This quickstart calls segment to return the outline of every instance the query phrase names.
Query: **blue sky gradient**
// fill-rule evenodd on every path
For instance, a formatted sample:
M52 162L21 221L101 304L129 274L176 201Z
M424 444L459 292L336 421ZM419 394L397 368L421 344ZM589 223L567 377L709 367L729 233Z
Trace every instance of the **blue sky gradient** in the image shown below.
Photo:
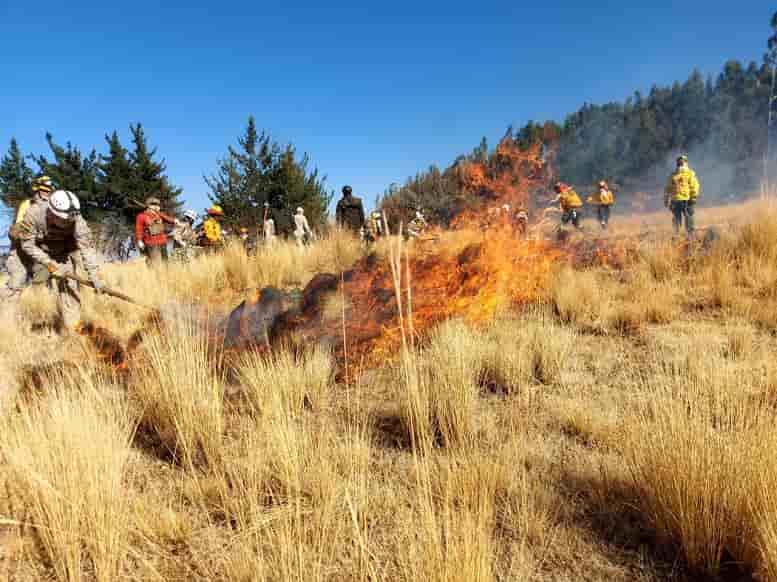
M775 4L766 0L741 2L700 0L636 2L611 1L477 2L247 2L228 0L216 3L79 1L71 2L0 0L0 150L5 151L13 135L25 152L46 153L45 132L50 131L57 141L105 151L103 136L115 128L129 146L129 122L143 122L151 142L166 159L171 180L184 187L186 204L200 211L207 203L202 175L211 172L251 115L279 141L295 143L328 178L329 187L338 191L347 182L370 204L387 186L435 163L445 165L487 136L493 145L510 123L517 127L529 120L562 119L585 102L621 100L639 90L685 78L693 68L716 75L728 59L761 61Z

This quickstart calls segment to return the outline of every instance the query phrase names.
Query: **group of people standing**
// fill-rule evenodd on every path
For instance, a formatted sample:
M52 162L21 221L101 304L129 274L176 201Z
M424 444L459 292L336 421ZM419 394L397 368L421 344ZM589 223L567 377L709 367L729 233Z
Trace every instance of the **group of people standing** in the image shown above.
M195 227L197 213L192 210L186 210L180 220L162 212L159 198L151 197L145 201L145 210L136 216L135 233L136 246L150 264L162 262L168 258L168 244L171 239L174 255L180 259L189 258L194 249L201 251L213 251L221 248L232 233L221 226L225 215L222 206L213 205L207 209L202 223ZM305 246L313 240L314 235L302 207L298 207L293 217L294 229L293 234L299 246ZM260 232L266 244L274 244L278 237L274 218L266 210ZM247 227L239 227L239 239L248 253L256 249L256 239L252 238Z
M694 231L695 206L701 192L700 184L695 172L688 166L688 155L682 154L676 160L676 169L669 177L664 192L664 206L672 212L674 232L678 234L683 225L690 236ZM561 225L571 224L576 228L581 229L581 211L583 203L579 195L569 186L562 182L557 182L554 189L557 195L552 202L558 202L561 210ZM612 209L615 203L615 196L606 181L600 181L596 192L588 197L586 202L597 207L597 218L603 231L608 228Z

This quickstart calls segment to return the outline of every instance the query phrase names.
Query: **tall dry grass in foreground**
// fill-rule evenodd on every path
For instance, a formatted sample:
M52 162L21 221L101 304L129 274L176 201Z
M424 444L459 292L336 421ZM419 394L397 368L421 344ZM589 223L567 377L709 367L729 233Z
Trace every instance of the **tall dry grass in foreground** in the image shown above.
M131 525L128 498L124 487L133 426L125 400L106 391L107 385L98 385L87 375L51 377L51 391L44 396L33 398L18 414L3 418L0 424L0 456L7 472L6 503L17 509L16 520L21 526L35 532L48 562L59 580L79 581L93 579L106 582L117 580L121 575L127 553Z
M148 333L117 398L84 347L64 341L55 353L82 364L78 376L52 376L49 393L12 397L0 423L0 481L10 494L0 501L1 518L29 525L19 529L26 548L12 559L19 567L10 579L420 581L574 580L651 581L689 575L707 579L739 568L741 574L777 579L777 473L770 462L777 451L777 370L768 312L777 306L768 264L777 258L777 231L773 215L765 215L743 230L726 233L710 251L660 243L631 256L625 270L560 268L540 304L505 313L479 328L448 320L416 343L410 340L407 273L397 238L381 243L384 260L393 260L408 342L394 361L338 384L337 365L327 351L313 344L301 352L231 354L227 359L208 340L206 320L183 308L164 333ZM317 269L335 271L359 255L353 240L333 238L303 254L287 245L247 258L240 249L146 272L144 265L110 266L106 277L153 305L205 302L210 312L236 305L244 287L269 283L297 288ZM31 307L18 332L1 327L0 364L18 375L40 355L46 339L32 327L52 314L46 297L34 292L23 299ZM146 314L102 297L86 296L88 313L125 338ZM349 297L331 297L327 317L341 317ZM141 426L130 445L134 415Z

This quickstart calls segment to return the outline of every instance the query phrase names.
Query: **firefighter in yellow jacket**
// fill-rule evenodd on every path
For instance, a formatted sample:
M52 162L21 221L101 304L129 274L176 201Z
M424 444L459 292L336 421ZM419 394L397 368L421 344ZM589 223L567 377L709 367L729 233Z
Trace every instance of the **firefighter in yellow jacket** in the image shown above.
M581 225L580 209L582 206L582 201L576 192L566 184L562 182L556 182L554 189L557 195L553 202L559 202L562 213L561 220L563 226L571 222L575 228L580 229Z
M694 171L688 167L688 155L681 155L677 160L677 169L669 178L665 190L664 202L666 207L670 209L673 215L674 232L678 234L684 220L687 233L691 235L694 230L694 223L695 205L701 190L699 182Z
M30 208L40 203L47 203L49 196L55 191L51 179L47 176L41 176L32 183L33 196L21 202L17 209L13 224L9 230L10 250L6 263L6 267L8 274L8 279L4 287L0 289L0 301L6 304L12 304L20 296L22 291L29 283L32 277L33 261L20 249L20 229L23 219Z
M598 191L587 198L587 203L597 205L597 217L600 223L602 230L607 230L608 226L612 207L614 203L614 196L606 181L600 181L598 185Z
M207 209L207 217L202 224L200 236L200 245L205 248L215 249L219 247L223 244L222 231L220 222L224 215L223 209L218 205L214 205Z

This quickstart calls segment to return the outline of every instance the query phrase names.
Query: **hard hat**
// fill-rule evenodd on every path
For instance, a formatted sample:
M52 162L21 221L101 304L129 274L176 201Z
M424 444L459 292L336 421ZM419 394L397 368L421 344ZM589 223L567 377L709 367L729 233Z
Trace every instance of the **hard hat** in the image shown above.
M186 210L183 215L184 218L189 220L192 222L196 221L197 216L196 212L192 210Z
M71 192L63 190L56 190L50 197L48 201L48 208L51 213L58 218L71 221L75 219L80 213L80 203L77 197Z
M248 229L245 227L241 227L240 230L241 233L248 233Z
M508 204L504 204L502 207L504 210L509 212L510 208L510 205Z
M352 190L351 186L347 185L342 188L342 192L344 195L348 195L352 194Z
M688 162L688 158L687 154L682 154L677 158L677 162L678 164L682 163L686 163Z
M562 182L558 181L554 186L554 188L556 192L561 192L567 189L568 187L567 185Z
M607 188L608 186L607 182L603 181L601 181L598 183L598 187L601 188Z
M146 207L152 206L153 205L160 206L161 204L159 198L154 197L150 197L145 200L145 203Z
M304 209L301 207L297 207L296 210L297 213L300 214L304 213Z
M33 192L37 192L52 193L54 190L54 188L50 177L44 175L39 177L33 181L32 188Z
M208 215L215 216L223 216L224 214L222 207L218 205L212 205L207 211Z
M415 216L415 217L419 219L423 218L422 213L420 211L416 211Z

